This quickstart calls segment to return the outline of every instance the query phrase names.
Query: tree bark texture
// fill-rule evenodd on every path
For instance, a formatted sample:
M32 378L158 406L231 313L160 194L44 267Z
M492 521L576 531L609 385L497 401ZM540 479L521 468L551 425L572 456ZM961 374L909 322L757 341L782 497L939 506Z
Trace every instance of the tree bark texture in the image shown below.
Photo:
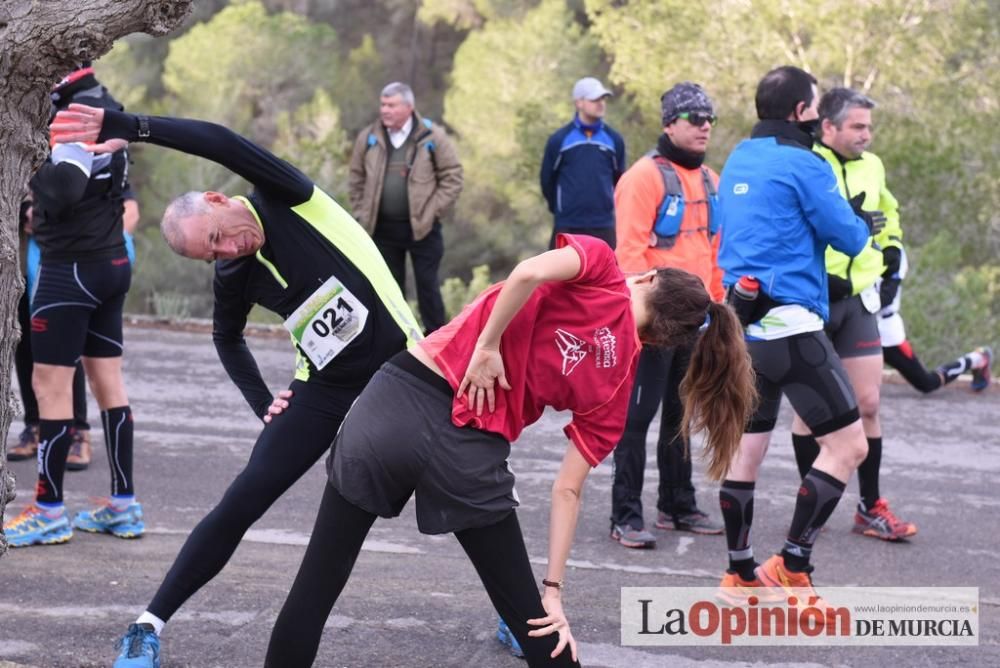
M0 436L0 522L15 490L13 476L6 466L6 437L18 403L11 390L13 353L20 335L17 319L17 302L23 290L18 253L18 207L26 192L29 178L48 155L47 123L50 115L50 91L52 86L82 61L96 59L110 50L115 39L134 32L163 35L181 23L191 10L191 0L5 0L0 5L0 174ZM7 550L7 541L0 529L0 556Z

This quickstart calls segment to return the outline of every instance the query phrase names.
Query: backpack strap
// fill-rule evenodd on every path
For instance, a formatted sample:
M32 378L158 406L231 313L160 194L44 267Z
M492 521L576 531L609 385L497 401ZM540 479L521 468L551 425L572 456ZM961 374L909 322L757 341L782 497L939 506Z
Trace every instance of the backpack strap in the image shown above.
M717 188L711 177L709 170L702 165L701 169L706 197L707 215L710 241L718 233L719 225L715 211L718 201L718 195Z

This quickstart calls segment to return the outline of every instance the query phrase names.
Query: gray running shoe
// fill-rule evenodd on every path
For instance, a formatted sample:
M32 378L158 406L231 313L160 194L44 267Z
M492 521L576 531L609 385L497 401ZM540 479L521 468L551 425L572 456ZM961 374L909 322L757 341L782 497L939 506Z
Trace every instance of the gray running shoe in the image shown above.
M610 537L615 540L625 547L637 549L654 549L656 544L656 539L654 535L647 531L639 529L635 529L628 525L612 525Z
M697 509L689 513L673 516L659 511L655 526L660 529L686 531L701 535L717 535L722 534L724 529L723 525L714 521L706 514Z

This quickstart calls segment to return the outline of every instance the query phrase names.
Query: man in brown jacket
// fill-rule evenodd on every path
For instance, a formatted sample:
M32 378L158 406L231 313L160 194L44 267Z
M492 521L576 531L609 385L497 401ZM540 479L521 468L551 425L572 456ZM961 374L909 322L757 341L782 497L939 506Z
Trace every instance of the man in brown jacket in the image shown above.
M389 83L380 94L380 118L361 131L355 143L350 163L349 194L354 216L372 237L401 288L405 288L405 258L408 250L413 264L420 316L426 332L431 332L445 323L445 315L438 277L438 272L443 253L441 218L455 203L461 191L463 181L462 168L452 143L441 127L422 117L415 111L413 91L406 83Z

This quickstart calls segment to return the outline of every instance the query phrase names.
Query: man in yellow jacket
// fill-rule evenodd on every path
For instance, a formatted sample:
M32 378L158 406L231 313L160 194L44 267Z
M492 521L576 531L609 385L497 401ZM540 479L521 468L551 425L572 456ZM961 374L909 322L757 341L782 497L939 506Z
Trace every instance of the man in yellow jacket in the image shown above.
M868 455L858 469L861 499L856 512L853 530L863 535L894 541L914 535L917 531L915 524L899 520L879 492L879 474L882 446L879 406L883 361L877 315L883 304L892 301L898 288L902 243L897 201L886 186L885 170L880 158L867 150L872 140L871 110L876 106L870 98L848 88L835 88L825 93L820 102L821 139L814 150L831 164L842 194L856 210L881 212L885 218L885 226L858 255L851 257L827 247L825 258L829 284L830 316L825 328L851 380L868 443ZM796 415L793 424L793 443L800 474L808 472L820 449L801 418Z

